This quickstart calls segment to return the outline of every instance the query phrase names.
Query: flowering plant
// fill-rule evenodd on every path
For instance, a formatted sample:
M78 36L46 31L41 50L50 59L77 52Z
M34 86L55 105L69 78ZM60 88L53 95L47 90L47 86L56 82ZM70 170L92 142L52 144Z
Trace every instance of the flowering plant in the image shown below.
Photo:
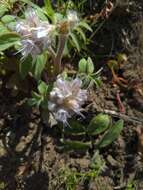
M62 122L66 125L68 124L68 118L71 118L72 115L77 114L83 116L81 112L82 107L87 99L87 90L82 89L82 80L78 76L72 76L76 78L74 79L67 76L65 79L62 75L64 70L64 66L62 63L62 59L64 52L66 46L69 38L72 38L77 46L78 42L75 40L73 32L75 29L81 31L80 26L87 29L91 30L87 23L81 22L78 15L76 11L71 10L67 10L65 15L60 19L55 16L52 24L49 20L42 20L34 9L28 8L24 15L24 19L17 19L15 27L15 31L20 37L17 54L21 53L22 56L21 61L21 73L24 73L24 77L26 76L25 71L25 66L28 73L31 73L39 82L38 90L43 84L43 91L45 91L44 98L40 96L43 96L43 92L39 91L42 95L38 95L36 91L32 93L33 97L29 101L31 105L38 105L38 107L42 107L44 104L44 110L48 110L49 114L50 112L56 120ZM39 64L38 70L42 73L35 77L30 67L31 63L35 65L35 69ZM28 58L32 58L29 64ZM43 69L42 71L42 66L44 63ZM49 86L53 86L51 87L49 91ZM46 90L48 89L48 95Z
M79 61L78 70L77 72L74 68L74 63L69 64L71 69L68 69L68 64L63 63L62 59L65 55L71 58L70 51L73 47L74 50L79 52L81 47L87 41L85 31L92 31L86 20L82 20L76 11L69 9L65 10L63 14L55 12L49 4L50 1L45 1L45 8L44 10L32 4L27 8L24 14L20 17L13 15L7 15L2 13L1 17L0 28L2 31L0 37L0 50L2 56L3 62L8 59L6 55L3 52L10 48L15 47L16 52L12 53L13 62L17 67L12 71L15 71L13 78L14 79L9 81L16 81L14 77L18 77L19 82L13 85L18 86L25 90L22 85L23 81L27 80L30 84L34 83L34 91L31 87L32 97L28 99L29 105L38 107L40 111L43 121L47 125L52 126L53 121L57 123L63 123L64 134L65 134L70 132L71 136L76 133L77 136L82 134L84 139L90 136L98 135L106 131L107 132L96 145L92 142L92 138L88 139L89 142L70 141L66 142L63 138L60 142L69 147L75 147L80 149L84 148L86 149L92 146L103 147L111 143L118 135L122 129L123 125L122 121L115 123L115 128L113 125L110 129L108 124L111 124L110 119L107 115L98 115L92 118L87 125L82 126L82 121L85 117L84 114L85 110L84 107L88 102L88 91L95 83L98 87L100 84L99 72L95 72L94 64L91 58L89 56L87 59L83 58ZM26 4L26 0L20 0ZM78 121L79 118L81 122Z

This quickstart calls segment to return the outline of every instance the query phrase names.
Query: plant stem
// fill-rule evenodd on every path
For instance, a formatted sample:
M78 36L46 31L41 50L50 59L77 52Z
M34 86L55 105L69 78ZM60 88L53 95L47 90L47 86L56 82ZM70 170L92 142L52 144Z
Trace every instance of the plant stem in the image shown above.
M54 74L57 75L61 72L61 62L63 54L66 41L67 37L67 35L60 35L59 38L58 47L56 55L54 62Z
M56 54L53 48L51 47L49 47L48 50L51 55L51 56L54 62L56 55Z

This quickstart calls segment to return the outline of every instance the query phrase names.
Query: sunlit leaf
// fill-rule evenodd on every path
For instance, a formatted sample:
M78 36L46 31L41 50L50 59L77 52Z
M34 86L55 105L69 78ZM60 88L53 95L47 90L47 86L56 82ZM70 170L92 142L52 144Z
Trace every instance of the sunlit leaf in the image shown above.
M110 117L108 115L104 114L98 114L97 116L93 117L93 118L90 122L88 128L87 126L87 130L88 134L92 135L96 135L101 133L105 131L109 126L110 122Z
M38 55L37 57L34 66L35 64L34 71L34 76L38 81L41 77L42 72L45 67L45 66L47 59L47 55L43 54L42 55Z
M73 33L70 33L70 38L71 36L72 41L74 44L77 50L80 51L80 48L77 36Z
M78 68L79 72L82 73L86 73L87 64L87 60L84 58L83 58L79 61Z
M38 90L41 95L45 95L47 92L48 86L44 81L40 81L38 86Z
M6 15L2 17L1 20L3 23L7 24L11 22L15 21L15 17L11 15Z
M110 144L118 137L121 132L123 128L123 122L124 124L123 120L118 120L108 131L102 138L97 145L98 149L99 148L105 147Z
M87 63L87 72L88 74L92 74L94 71L94 65L92 59L89 57L88 56Z
M50 0L44 0L45 5L45 9L47 14L52 21L54 17L54 12L55 14L53 7L52 9L52 4Z

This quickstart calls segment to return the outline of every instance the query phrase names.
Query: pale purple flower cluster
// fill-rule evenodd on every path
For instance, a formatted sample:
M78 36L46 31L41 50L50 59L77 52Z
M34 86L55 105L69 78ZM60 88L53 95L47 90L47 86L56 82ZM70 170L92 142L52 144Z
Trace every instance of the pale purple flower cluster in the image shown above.
M50 94L50 99L48 103L48 108L53 114L56 120L59 121L63 122L64 124L68 124L67 119L72 117L72 115L76 113L77 114L82 115L81 112L82 108L81 107L85 102L87 99L87 90L85 90L81 89L81 87L82 83L80 79L77 78L73 80L69 81L65 80L61 78L58 78L54 85L53 89Z
M34 57L37 55L43 53L41 52L49 47L47 46L50 46L52 39L51 37L55 28L56 27L52 25L47 21L41 21L34 10L32 9L28 9L25 15L25 20L18 21L16 25L16 32L20 34L22 38L21 43L22 48L18 51L22 53L23 57L24 58L31 54L33 58Z

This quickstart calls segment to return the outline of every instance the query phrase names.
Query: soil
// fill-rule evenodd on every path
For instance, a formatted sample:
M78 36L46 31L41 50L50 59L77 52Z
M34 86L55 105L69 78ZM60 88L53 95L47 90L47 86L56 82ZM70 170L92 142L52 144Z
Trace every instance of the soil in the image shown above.
M120 136L112 145L100 150L100 153L106 164L106 169L97 179L82 183L77 185L76 190L101 190L126 189L128 181L135 181L136 183L133 189L143 190L143 133L142 129L143 123L143 85L142 81L143 71L143 64L142 60L143 54L143 41L142 37L143 31L142 15L143 5L141 1L132 1L133 5L130 10L131 15L125 12L124 7L121 2L102 28L93 39L94 43L89 47L92 57L95 61L96 68L104 67L101 75L103 83L99 89L93 89L90 98L93 102L88 110L89 114L105 112L111 115L115 121L119 118L124 118L124 128ZM62 168L68 168L75 169L82 173L88 171L90 167L90 163L95 150L88 151L84 154L73 153L60 151L58 148L59 139L62 138L57 126L51 128L44 125L40 119L40 114L38 110L27 107L23 98L20 94L13 96L12 90L6 89L3 84L3 79L1 79L0 100L0 189L11 190L66 190L64 182L60 181L59 172ZM122 67L118 74L129 81L128 85L124 87L112 82L112 77L111 72L106 63L111 58L118 52L125 52L128 57L128 61ZM117 95L119 95L123 106L125 110L121 110ZM103 36L102 40L99 36Z

